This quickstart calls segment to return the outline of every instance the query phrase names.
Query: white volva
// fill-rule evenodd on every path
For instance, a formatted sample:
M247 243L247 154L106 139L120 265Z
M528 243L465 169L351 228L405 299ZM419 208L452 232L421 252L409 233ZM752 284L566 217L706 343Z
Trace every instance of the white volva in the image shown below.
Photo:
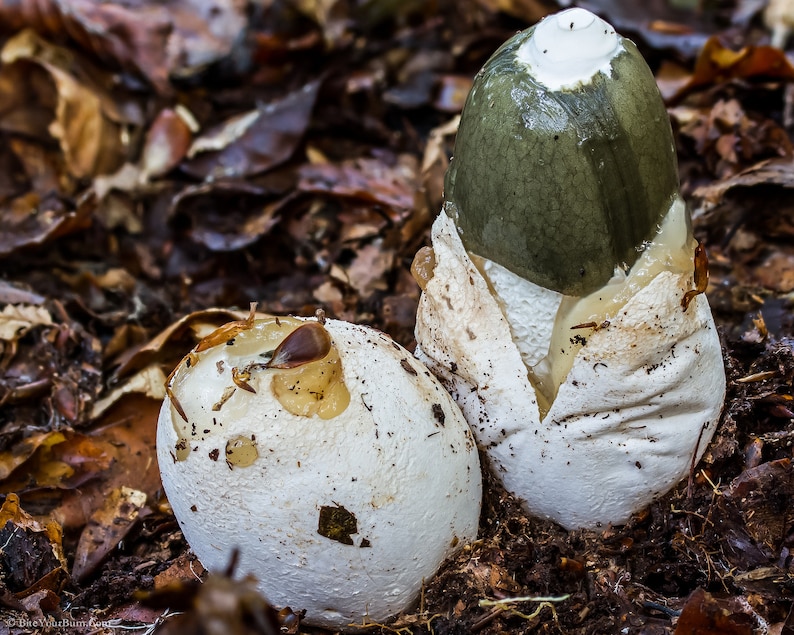
M719 341L705 295L696 296L684 312L681 299L693 284L692 267L685 271L667 264L678 257L662 245L647 267L642 257L634 267L644 275L614 285L628 293L624 303L613 303L597 329L570 330L571 341L581 332L585 335L571 347L570 371L564 373L546 401L536 388L538 370L551 360L559 365L558 351L549 351L554 329L560 327L554 321L562 296L518 277L480 258L478 268L464 249L453 221L443 211L434 222L432 237L435 265L420 300L417 318L417 354L442 379L453 394L507 489L521 498L531 514L555 520L567 528L590 527L621 522L679 482L702 455L714 431L724 398L725 380ZM687 233L677 226L668 233L678 240ZM683 220L683 207L676 203L670 212Z
M273 388L281 370L263 367L274 340L262 339L266 329L282 328L285 320L269 319L223 343L198 353L177 371L170 387L177 402L165 399L158 426L158 456L164 487L186 539L205 567L215 571L227 567L234 549L240 549L236 575L253 574L266 598L275 605L307 610L305 623L336 629L368 619L381 622L409 607L418 596L423 580L430 578L446 557L477 536L482 480L474 439L455 402L426 368L390 338L372 329L329 319L324 324L342 368L340 378L349 396L321 414L292 414ZM293 318L279 339L302 324ZM284 384L290 392L301 382L289 380Z

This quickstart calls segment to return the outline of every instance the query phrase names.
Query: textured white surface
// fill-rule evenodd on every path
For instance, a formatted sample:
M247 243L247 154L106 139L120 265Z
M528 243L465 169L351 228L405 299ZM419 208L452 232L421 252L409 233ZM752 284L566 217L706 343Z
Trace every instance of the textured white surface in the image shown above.
M517 50L517 58L528 65L532 76L552 91L574 88L578 85L589 83L599 71L610 77L612 59L623 50L619 37L612 26L589 11L579 8L572 8L550 15L537 24L531 37Z
M524 279L498 264L488 259L477 257L475 263L487 281L500 308L507 319L512 336L526 365L531 367L537 364L547 354L555 318L563 296L559 293L539 286ZM502 300L508 298L508 303Z
M453 222L442 212L434 223L432 237L436 266L420 301L417 319L418 355L444 380L458 402L506 488L521 498L530 513L557 521L568 529L622 522L680 481L702 454L713 433L724 400L725 382L720 346L706 298L698 295L685 313L679 305L685 289L691 288L691 276L662 272L629 300L609 326L593 333L577 357L547 416L541 422L533 386L500 307L461 243Z
M200 354L200 359L178 383L176 395L196 433L189 440L191 452L184 462L173 460L178 436L172 421L184 424L167 398L162 407L158 430L158 456L165 490L186 538L204 566L214 571L226 568L234 547L241 549L237 575L254 574L264 595L275 605L307 610L306 623L337 629L368 617L380 622L408 607L445 557L476 537L481 499L481 477L474 439L456 404L426 368L395 342L375 330L329 319L325 326L339 352L351 403L343 413L327 420L293 415L283 410L270 391L270 371L255 371L250 382L257 394L237 389L218 412L211 409L231 383L231 366L242 367L252 359L251 349L242 359L233 346L220 345ZM358 530L351 546L318 534L320 507L342 507L355 516ZM226 441L239 435L254 438L259 456L251 466L230 468L223 459Z

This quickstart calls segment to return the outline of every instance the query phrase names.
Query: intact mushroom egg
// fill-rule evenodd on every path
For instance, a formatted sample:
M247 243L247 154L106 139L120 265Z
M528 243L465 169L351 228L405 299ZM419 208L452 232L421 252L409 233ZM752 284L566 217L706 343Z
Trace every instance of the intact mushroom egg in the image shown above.
M187 541L206 569L222 570L227 566L235 549L240 550L236 575L254 574L264 595L274 605L306 610L305 623L339 630L365 620L384 621L412 605L424 580L432 576L446 557L476 538L482 488L477 448L459 408L430 372L407 351L377 330L340 321L268 317L222 329L195 348L172 374L158 424L158 456L165 491Z

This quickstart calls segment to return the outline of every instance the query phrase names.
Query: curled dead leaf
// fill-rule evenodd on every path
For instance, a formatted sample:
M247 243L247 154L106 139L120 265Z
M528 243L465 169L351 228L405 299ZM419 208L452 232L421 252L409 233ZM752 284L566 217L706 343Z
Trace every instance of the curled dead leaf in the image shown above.
M690 80L669 100L674 103L693 91L709 86L739 79L746 80L777 80L790 81L794 80L794 68L783 51L773 47L748 45L736 51L724 45L718 36L712 36L705 43L696 60L694 72Z
M254 243L267 234L278 221L277 213L283 204L280 200L273 200L267 191L246 182L237 180L223 180L185 187L173 200L169 215L190 222L189 236L192 240L216 252L236 251Z
M72 574L73 578L79 582L87 578L130 531L143 514L147 496L145 492L123 486L111 491L101 507L94 513L81 534L76 551Z
M161 111L152 123L147 132L141 159L141 169L145 179L161 177L179 164L186 155L192 141L192 133L191 124L179 110L167 108Z
M128 150L122 138L121 122L129 123L112 96L92 78L103 74L84 60L78 60L69 50L49 44L29 29L8 40L0 53L4 65L0 74L14 73L13 64L34 65L44 71L46 80L39 74L16 75L25 82L38 81L34 88L23 90L23 95L32 91L37 94L33 111L35 119L30 120L26 127L31 128L40 136L47 132L58 141L65 158L65 166L77 179L113 172L122 164ZM17 126L28 105L18 104L19 86L0 80L0 84L5 90L0 91L0 112L13 113L18 121L9 122L8 115L0 118L0 125L6 127L10 125ZM52 115L45 129L41 129L46 117L42 110Z
M300 180L297 187L301 192L346 198L384 207L392 220L396 222L405 218L414 207L415 193L419 186L418 167L415 158L408 155L398 155L390 161L363 157L338 164L304 164L299 170Z
M92 222L92 214L96 206L93 196L79 197L75 204L70 201L51 194L41 198L32 192L29 196L19 199L10 206L0 206L0 257L8 256L24 248L35 247L52 241L61 236L78 232L90 226Z
M36 326L52 324L52 317L46 308L40 306L24 305L12 305L10 304L5 306L0 314L0 340L8 341L12 341L20 337Z

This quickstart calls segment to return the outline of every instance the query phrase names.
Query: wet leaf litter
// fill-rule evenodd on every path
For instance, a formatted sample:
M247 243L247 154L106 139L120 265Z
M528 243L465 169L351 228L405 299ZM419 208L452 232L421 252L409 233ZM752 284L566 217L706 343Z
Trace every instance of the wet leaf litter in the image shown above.
M229 321L245 321L252 299L271 313L311 316L321 307L329 316L374 325L410 348L419 290L407 270L441 204L439 174L452 150L449 121L457 113L473 75L499 43L558 8L557 4L479 1L475 3L273 3L247 14L238 2L221 3L211 16L182 1L162 8L88 4L66 15L57 3L39 2L40 14L0 2L4 28L0 120L3 135L0 228L3 366L0 453L6 527L2 617L84 615L131 625L186 620L190 628L205 628L220 611L212 593L223 593L241 612L220 615L230 632L268 632L279 623L296 633L299 614L274 615L250 587L212 574L200 588L190 584L207 575L191 557L159 488L153 430L166 376L196 343ZM709 296L722 340L728 377L728 404L704 459L683 483L622 526L571 532L530 517L494 482L487 483L479 538L426 583L421 604L387 627L373 626L371 632L561 632L583 633L786 632L794 627L790 590L792 360L791 144L786 112L790 64L780 50L771 48L773 28L729 5L706 13L654 2L640 8L593 1L587 5L640 45L667 97L676 137L682 187L709 258ZM182 585L180 600L157 598L175 579ZM351 526L347 516L324 526L344 537ZM113 41L114 26L122 25L138 37ZM268 114L290 118L282 136ZM514 598L561 598L565 600L486 603ZM165 617L168 605L187 612L180 618ZM24 552L43 554L32 571ZM154 593L149 599L131 600L136 592Z

